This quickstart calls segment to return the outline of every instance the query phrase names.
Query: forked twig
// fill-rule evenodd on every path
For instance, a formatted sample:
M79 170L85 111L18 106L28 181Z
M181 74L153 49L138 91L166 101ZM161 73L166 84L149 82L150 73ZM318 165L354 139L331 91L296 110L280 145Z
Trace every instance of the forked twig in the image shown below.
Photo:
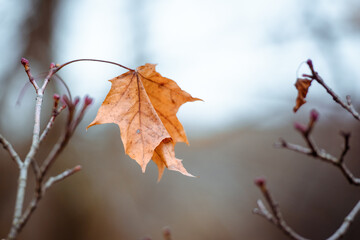
M315 70L312 62L310 59L306 61L311 71L312 75L304 74L302 76L307 77L312 79L318 82L327 92L331 97L332 95L333 100L340 105L345 109L356 119L360 121L360 115L358 111L356 111L352 103L351 98L348 94L346 97L346 102L341 99L325 82L322 78Z
M350 148L349 143L350 135L349 133L341 132L341 135L344 139L344 147L339 157L336 157L327 152L326 150L318 148L314 141L312 140L311 135L312 130L314 125L318 118L318 113L313 109L310 114L310 120L308 126L304 126L298 123L295 123L295 128L303 137L308 147L305 147L285 141L284 139L280 139L279 143L275 144L276 147L284 148L307 155L331 164L338 168L346 178L349 182L351 184L358 186L360 185L360 178L355 177L351 171L349 170L344 161L345 156Z
M259 215L263 217L280 229L280 230L293 239L300 240L308 240L308 239L296 233L293 229L288 226L286 222L282 216L279 206L274 200L271 195L266 185L266 180L263 178L256 178L255 183L259 188L265 199L270 208L269 211L260 199L257 202L258 207L253 210L254 213ZM345 218L343 222L340 226L327 240L335 240L340 238L345 235L351 224L360 210L360 200Z
M23 163L22 162L19 156L15 150L14 149L12 145L0 134L0 142L4 149L7 150L7 151L14 162L19 166Z
M15 204L14 214L12 224L7 239L15 239L18 235L38 205L38 203L44 195L47 189L51 187L55 183L65 179L75 173L81 170L80 166L69 169L58 175L51 177L45 182L44 177L51 165L63 150L83 117L86 109L92 102L91 98L85 96L84 104L79 114L75 114L76 106L80 100L78 98L74 103L65 97L65 105L59 106L60 97L54 94L54 102L52 115L45 129L41 133L40 122L42 104L45 89L53 75L57 71L55 64L51 64L49 72L40 88L36 82L32 75L28 60L23 58L21 61L28 76L30 82L33 86L36 92L35 117L31 147L24 160L20 158L10 143L0 134L0 143L9 153L11 157L18 166L19 170L18 186ZM66 105L69 110L68 120L65 128L65 132L59 139L41 166L40 167L35 159L35 157L41 143L45 138L52 127L56 117L64 110ZM25 192L27 184L28 168L31 165L36 177L36 185L33 198L24 211L24 206Z

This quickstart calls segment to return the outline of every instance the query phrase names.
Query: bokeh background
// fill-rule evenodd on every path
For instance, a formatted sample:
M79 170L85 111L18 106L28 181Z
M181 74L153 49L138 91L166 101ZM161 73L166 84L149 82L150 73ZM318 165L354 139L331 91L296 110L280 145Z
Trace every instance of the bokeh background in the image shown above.
M355 0L337 1L305 0L251 1L127 0L117 1L77 0L22 0L10 1L0 0L0 131L14 146L21 156L25 156L31 142L35 93L29 87L23 95L21 105L15 103L27 79L20 63L21 57L29 58L34 75L46 72L50 62L61 63L80 58L93 58L114 61L133 68L147 62L159 64L157 68L162 75L173 79L185 90L205 101L185 104L178 113L190 139L190 146L178 144L176 153L188 170L199 178L190 178L167 170L161 182L157 183L157 168L152 162L144 175L137 163L125 155L117 126L112 124L94 127L86 132L85 128L93 119L110 86L109 80L125 71L114 66L98 63L74 63L59 72L74 96L91 95L95 101L67 148L61 155L51 171L51 176L79 164L83 166L83 171L51 187L18 239L140 239L147 236L153 239L162 239L162 227L169 226L175 239L287 239L282 233L252 211L261 195L252 180L259 176L266 176L270 188L290 226L308 238L323 239L331 235L360 198L359 190L348 183L338 170L326 164L295 153L274 148L273 144L280 136L295 143L304 144L292 126L294 121L306 123L310 109L315 108L320 112L320 120L313 135L321 147L336 155L341 152L342 140L338 133L341 129L352 132L351 151L345 160L355 175L360 177L359 123L333 102L323 89L315 84L311 87L307 103L295 115L292 110L297 92L293 85L297 76L308 71L302 61L311 58L324 79L340 96L351 95L357 107L360 84L359 58L360 54L360 3ZM4 150L0 150L0 237L5 237L11 224L18 171ZM63 115L58 120L37 158L41 162L61 133L64 122ZM67 93L60 82L54 80L48 90L44 105L43 122L50 116L52 93ZM356 219L345 239L360 239L360 220ZM28 190L31 197L34 176L30 175Z

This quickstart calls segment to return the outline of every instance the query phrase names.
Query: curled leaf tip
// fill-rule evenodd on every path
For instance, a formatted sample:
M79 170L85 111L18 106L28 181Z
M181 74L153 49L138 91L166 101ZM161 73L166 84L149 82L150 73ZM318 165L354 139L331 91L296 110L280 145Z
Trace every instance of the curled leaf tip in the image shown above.
M297 95L295 107L293 109L294 112L298 112L297 111L302 105L306 103L306 101L305 99L308 92L308 90L311 84L312 80L305 78L297 78L297 80L295 84L295 86L298 91L298 95Z

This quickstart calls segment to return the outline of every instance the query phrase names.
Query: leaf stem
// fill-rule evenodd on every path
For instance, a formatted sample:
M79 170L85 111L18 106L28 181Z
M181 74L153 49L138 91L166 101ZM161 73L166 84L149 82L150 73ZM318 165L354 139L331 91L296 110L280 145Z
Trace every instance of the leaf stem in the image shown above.
M115 65L128 70L130 71L134 71L133 69L126 67L118 63L117 63L110 61L95 59L75 59L77 60L73 60L65 63L61 65L57 68L56 68L55 72L59 71L59 70L68 65L75 62L86 61L90 61L101 62Z

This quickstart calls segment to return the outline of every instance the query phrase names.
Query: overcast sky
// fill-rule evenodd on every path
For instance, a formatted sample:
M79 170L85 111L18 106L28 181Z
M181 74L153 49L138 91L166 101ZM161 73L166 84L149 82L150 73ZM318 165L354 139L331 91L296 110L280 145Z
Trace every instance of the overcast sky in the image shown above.
M179 117L187 126L207 131L236 123L245 124L265 117L277 119L274 113L281 111L291 113L296 95L294 84L298 67L306 59L311 58L330 85L336 84L331 74L331 70L317 41L313 39L304 20L304 6L298 4L308 1L290 1L284 0L270 1L258 0L250 1L228 0L197 1L183 0L129 1L67 0L60 3L55 28L54 61L60 63L79 58L94 58L114 61L133 68L146 62L158 64L157 69L163 75L176 81L180 87L196 97L202 98L205 102L189 103L180 108ZM110 86L109 80L125 71L114 66L98 63L79 63L61 71L60 74L70 86L74 95L83 95L88 94L94 97L97 104L101 104ZM344 65L352 67L352 77L359 77L357 62L360 55L358 38L340 39L337 45ZM333 19L343 16L341 10L334 1L323 5L321 9ZM312 95L323 93L321 89L314 87ZM357 81L347 89L358 87ZM306 71L306 66L302 66L300 73ZM325 1L317 1L319 5ZM19 8L15 4L11 7Z

